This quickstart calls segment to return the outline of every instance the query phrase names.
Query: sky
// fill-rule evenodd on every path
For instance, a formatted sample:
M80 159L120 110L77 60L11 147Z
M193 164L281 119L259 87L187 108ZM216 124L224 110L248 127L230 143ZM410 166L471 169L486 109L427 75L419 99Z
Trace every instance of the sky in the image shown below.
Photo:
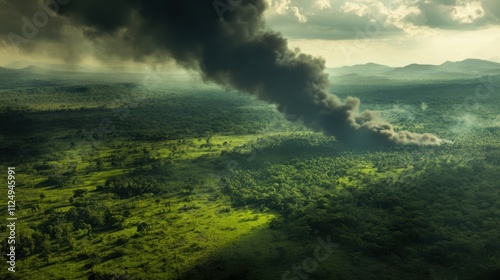
M468 58L491 59L500 60L498 50L500 43L500 0L373 0L266 0L268 4L264 19L268 27L283 34L292 48L299 48L302 52L324 58L327 67L336 67L373 62L393 66L402 66L413 63L430 64L440 64L446 61L458 61ZM13 0L0 0L0 66L16 61L39 61L43 62L93 65L126 66L135 65L133 61L119 57L115 59L99 50L113 45L113 36L100 36L98 40L93 40L91 30L68 24L65 18L53 12L54 6L47 5L51 10L45 9L39 5L21 9L19 5L13 5ZM27 20L40 25L35 35L31 39L21 35ZM12 38L8 34L17 34L29 42L18 49L12 48ZM37 3L31 0L14 0L18 3L24 2ZM111 5L105 12L116 11ZM63 49L57 42L64 40ZM61 4L71 0L58 0ZM29 28L23 31L32 32ZM116 43L116 49L121 47Z
M397 0L393 1L383 0L368 1L364 0L270 0L270 7L266 13L268 24L283 33L289 40L291 46L298 47L304 52L324 57L328 67L334 67L372 62L394 66L401 66L413 63L440 64L446 61L458 61L468 58L476 58L485 59L498 58L498 47L500 43L500 0Z

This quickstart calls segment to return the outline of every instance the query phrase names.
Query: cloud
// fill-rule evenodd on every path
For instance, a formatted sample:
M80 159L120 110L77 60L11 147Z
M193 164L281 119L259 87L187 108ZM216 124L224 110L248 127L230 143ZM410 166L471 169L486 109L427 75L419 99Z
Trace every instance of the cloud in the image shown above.
M41 38L48 41L56 41L61 40L63 36L61 32L62 28L68 23L67 19L62 18L57 16L53 13L47 12L40 5L33 5L33 1L27 0L4 0L0 2L0 36L11 45L12 41L16 42L22 40L25 48L34 48L34 38ZM18 37L13 36L18 34ZM45 27L50 26L50 28Z
M268 7L268 13L271 14L279 15L292 16L296 21L300 23L303 23L307 22L307 17L301 13L302 8L300 8L297 6L292 5L292 1L290 0L269 0L267 1Z
M322 10L326 9L331 8L331 5L330 0L316 0L313 5L314 7L319 9Z
M297 19L299 22L303 23L307 22L307 18L303 15L300 13L300 9L297 7L294 6L290 8L290 9L293 14Z
M297 39L326 39L333 40L356 39L355 28L362 29L375 18L382 28L377 36L381 38L407 34L412 35L435 34L443 30L473 30L500 24L500 1L496 0L377 0L373 1L363 0L341 0L319 1L291 0L268 0L270 7L266 18L271 26L283 32L286 36ZM306 22L303 18L307 19L307 25L301 24Z
M482 0L482 5L485 10L486 16L492 20L495 24L500 24L500 1L496 0Z
M422 24L432 28L450 30L470 30L486 28L495 25L499 25L499 15L495 9L499 9L488 0L478 0L474 1L458 0L453 1L427 1L417 4L422 13L425 20Z
M341 11L348 14L354 14L358 16L358 17L362 17L370 14L370 9L367 5L359 3L349 2L345 2L341 7Z
M281 31L288 37L299 39L305 38L310 39L324 39L335 40L356 39L358 36L358 30L377 29L377 37L388 37L405 33L417 33L418 30L424 30L427 28L414 23L418 21L423 22L421 12L415 5L411 6L405 2L389 1L357 1L335 0L323 2L312 1L308 2L297 0L287 0L287 5L291 7L299 7L303 15L307 17L307 25L300 25L296 19L290 20L297 17L291 14L271 12L280 6L277 1L267 14L267 20L271 26ZM378 27L373 27L375 22Z
M467 2L465 1L460 1L457 6L454 7L451 13L452 19L461 23L471 23L483 17L485 14L484 10L480 1Z

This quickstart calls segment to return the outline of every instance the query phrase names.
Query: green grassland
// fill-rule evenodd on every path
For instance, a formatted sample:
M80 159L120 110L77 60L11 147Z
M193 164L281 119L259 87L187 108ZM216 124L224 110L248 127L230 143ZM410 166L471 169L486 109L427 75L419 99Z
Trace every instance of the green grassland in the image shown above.
M5 83L1 91L1 169L6 171L8 166L16 166L16 230L18 241L15 274L7 271L5 261L0 276L6 279L307 279L452 279L498 279L500 271L500 120L500 80L494 76L490 81L490 95L475 96L479 81L388 82L380 81L369 84L341 83L331 88L338 96L357 95L363 100L363 107L378 111L399 129L434 133L453 142L437 147L408 146L359 150L352 149L330 137L309 131L299 124L287 121L274 107L244 94L226 91L183 78L182 82L165 82L153 88L143 88L138 77L132 82L100 81L92 84L83 80L50 81L30 80ZM333 244L324 260L312 263L320 240L332 240ZM293 269L297 264L302 274L294 274Z

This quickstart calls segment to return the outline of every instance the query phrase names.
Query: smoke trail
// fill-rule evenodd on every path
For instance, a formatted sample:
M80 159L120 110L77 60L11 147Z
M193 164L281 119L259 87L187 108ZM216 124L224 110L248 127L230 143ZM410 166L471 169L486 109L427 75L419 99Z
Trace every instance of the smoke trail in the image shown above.
M383 145L408 144L439 145L442 141L436 136L429 134L418 134L405 131L396 133L392 125L382 120L372 111L359 112L360 101L356 98L348 98L342 101L337 97L328 93L329 83L324 60L310 56L288 48L287 40L277 33L266 28L263 18L263 13L266 8L265 0L242 0L239 6L224 14L224 20L220 19L214 7L214 0L144 0L114 0L104 1L92 0L74 1L58 7L60 16L79 28L99 46L101 57L120 57L141 60L153 56L158 58L164 56L172 57L182 66L199 71L205 80L213 82L255 95L262 100L277 104L280 110L285 110L297 116L296 121L300 121L315 131L321 131L351 145Z

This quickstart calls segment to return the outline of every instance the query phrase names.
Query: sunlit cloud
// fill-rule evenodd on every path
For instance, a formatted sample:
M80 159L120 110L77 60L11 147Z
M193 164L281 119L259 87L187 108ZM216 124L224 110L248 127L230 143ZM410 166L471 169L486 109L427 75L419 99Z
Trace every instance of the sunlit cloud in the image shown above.
M480 1L475 1L471 2L467 1L459 1L458 5L454 7L451 13L453 19L461 23L471 23L484 16L485 12Z
M365 16L369 14L370 14L370 10L368 6L364 4L360 3L350 2L345 2L341 7L341 11L348 14L353 14L358 16L359 17Z
M301 14L299 7L293 6L289 8L291 9L290 10L298 21L302 23L308 22L307 21L307 17Z
M301 8L298 7L293 5L291 0L267 0L269 6L268 10L268 14L289 15L293 16L299 23L303 23L307 22L307 17L303 14L301 12Z
M326 9L331 8L331 5L330 0L318 0L314 1L314 7L316 7L318 9L322 10Z

